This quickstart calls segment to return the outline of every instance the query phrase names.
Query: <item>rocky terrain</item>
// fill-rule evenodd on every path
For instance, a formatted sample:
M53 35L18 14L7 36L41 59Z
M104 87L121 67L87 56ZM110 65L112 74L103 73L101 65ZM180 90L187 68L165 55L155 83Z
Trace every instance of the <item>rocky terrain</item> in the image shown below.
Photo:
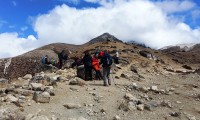
M177 51L169 52L174 48L170 48L160 51L154 50L133 44L124 43L115 39L118 39L106 33L101 41L101 36L97 37L96 42L89 42L81 46L70 45L59 43L48 45L29 52L25 54L12 58L4 59L0 61L0 79L0 120L200 120L200 77L199 62L200 58L198 55L199 48L197 44L193 49L183 52ZM76 76L80 76L76 68L70 68L71 59L65 63L68 64L61 70L53 68L46 68L40 64L41 55L47 54L52 57L56 58L59 51L63 50L64 48L72 59L75 56L81 57L83 55L83 51L90 50L92 54L98 49L107 49L114 56L115 50L119 50L120 56L120 64L113 64L111 78L112 85L108 87L103 86L103 81L99 80L90 81L86 81ZM184 55L190 55L191 52L195 58L192 63L190 60L184 59ZM182 60L181 62L176 60Z

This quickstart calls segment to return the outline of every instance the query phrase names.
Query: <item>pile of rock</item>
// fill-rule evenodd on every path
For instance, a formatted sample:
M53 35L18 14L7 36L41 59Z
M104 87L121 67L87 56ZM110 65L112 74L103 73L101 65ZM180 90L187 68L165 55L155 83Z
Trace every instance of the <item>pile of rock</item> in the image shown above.
M154 85L146 87L144 86L139 86L135 83L132 83L121 90L124 92L129 92L135 90L140 91L144 93L153 92L159 94L171 95L175 90L176 89L172 87L168 87L164 89L158 89L158 86Z

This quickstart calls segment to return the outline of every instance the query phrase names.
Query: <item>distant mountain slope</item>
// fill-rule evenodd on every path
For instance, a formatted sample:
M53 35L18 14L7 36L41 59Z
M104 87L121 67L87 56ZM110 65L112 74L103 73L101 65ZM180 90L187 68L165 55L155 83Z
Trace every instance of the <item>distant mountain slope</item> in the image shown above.
M199 63L200 65L200 44L193 45L191 44L188 46L176 46L165 48L167 49L162 49L161 51L165 54L172 58L175 61L182 64L189 64L195 68L199 68L200 67Z
M10 79L15 78L21 76L23 76L28 73L33 75L38 72L45 70L44 66L41 64L41 60L42 56L47 55L50 57L48 58L58 59L58 53L62 51L62 50L66 50L68 53L68 54L76 51L81 46L67 44L63 43L53 43L55 44L50 44L34 50L30 51L26 53L13 58L5 59L0 60L0 78L6 78ZM5 64L7 64L10 63L6 69L5 68ZM5 74L5 70L6 71L7 74ZM9 60L12 61L9 63Z
M99 42L108 42L108 41L112 42L116 41L114 42L123 42L114 36L108 33L105 33L101 35L95 38L94 38L85 44L89 44L89 45Z

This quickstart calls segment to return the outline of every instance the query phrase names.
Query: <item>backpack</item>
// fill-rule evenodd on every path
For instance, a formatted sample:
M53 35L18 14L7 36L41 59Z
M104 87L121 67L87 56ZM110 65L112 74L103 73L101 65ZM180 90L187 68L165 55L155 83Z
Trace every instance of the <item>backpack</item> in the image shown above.
M104 59L104 65L107 66L111 66L112 64L112 58L108 55L106 55Z

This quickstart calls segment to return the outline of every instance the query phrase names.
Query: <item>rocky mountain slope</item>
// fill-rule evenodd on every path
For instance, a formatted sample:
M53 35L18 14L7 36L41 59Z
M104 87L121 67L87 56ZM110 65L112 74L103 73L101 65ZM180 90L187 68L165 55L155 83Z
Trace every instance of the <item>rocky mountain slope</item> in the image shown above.
M165 54L170 57L177 63L186 64L190 66L194 69L198 69L200 66L200 53L199 55L200 49L200 44L194 44L196 45L192 44L194 45L190 45L190 47L186 46L183 47L183 44L182 47L180 46L169 47L169 48L161 50L163 54Z

